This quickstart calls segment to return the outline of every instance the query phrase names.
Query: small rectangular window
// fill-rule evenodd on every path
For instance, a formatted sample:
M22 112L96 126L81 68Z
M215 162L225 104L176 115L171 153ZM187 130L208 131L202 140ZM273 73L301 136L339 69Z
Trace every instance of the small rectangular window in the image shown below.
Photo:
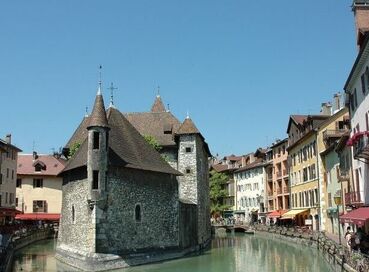
M190 147L186 147L185 151L187 152L185 153L191 153L192 152L192 148Z
M11 179L14 180L14 170L12 170L12 172Z
M16 187L21 188L22 186L22 179L19 179L19 177L16 181Z
M42 188L43 186L43 179L33 179L33 188Z
M17 208L18 205L18 198L15 199L16 203L15 204Z
M99 171L95 170L93 172L92 188L92 190L98 190L99 188Z
M186 168L186 174L190 174L191 173L191 169L190 168Z
M99 140L100 133L95 131L94 133L93 131L93 149L99 149L99 145L100 139Z

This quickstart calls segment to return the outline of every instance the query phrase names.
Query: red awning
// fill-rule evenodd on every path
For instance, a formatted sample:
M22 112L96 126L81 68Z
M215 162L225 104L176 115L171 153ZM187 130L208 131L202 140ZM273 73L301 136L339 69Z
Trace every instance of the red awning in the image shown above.
M28 214L20 214L16 215L15 219L18 220L35 220L52 221L59 221L60 219L60 214L44 213L30 213Z
M361 227L365 225L365 223L369 218L369 207L363 207L351 211L346 214L342 215L340 218L341 223L348 223L357 225Z
M287 210L277 210L270 212L267 216L270 218L280 218L283 214L287 212Z
M14 208L12 208L0 207L0 216L9 216L13 217L17 214L19 214L22 212Z

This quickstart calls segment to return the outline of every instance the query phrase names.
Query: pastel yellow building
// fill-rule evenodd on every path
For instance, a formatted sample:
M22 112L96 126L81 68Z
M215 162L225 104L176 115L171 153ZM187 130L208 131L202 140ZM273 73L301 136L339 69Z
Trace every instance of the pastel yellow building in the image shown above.
M318 161L317 138L317 131L319 127L329 116L325 115L291 115L290 118L287 131L288 135L288 145L290 176L290 188L291 210L282 216L282 219L289 220L293 220L298 226L309 226L315 230L320 230L320 224L319 184Z
M65 161L53 155L38 155L35 151L34 154L20 154L18 159L16 191L16 203L17 209L22 211L25 214L17 215L17 219L22 220L58 220L60 216L62 199L62 178L57 176L64 168Z

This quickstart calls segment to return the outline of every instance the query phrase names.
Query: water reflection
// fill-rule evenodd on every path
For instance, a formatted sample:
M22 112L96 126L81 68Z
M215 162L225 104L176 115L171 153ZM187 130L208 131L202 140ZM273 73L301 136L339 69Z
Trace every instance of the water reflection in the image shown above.
M259 235L251 236L242 234L238 235L215 238L212 243L212 249L201 255L167 262L129 268L121 271L130 272L198 272L210 271L214 272L241 271L274 271L278 272L287 271L311 272L320 271L330 271L328 266L315 250L303 247L303 249L293 244L281 242L280 240L268 238ZM14 271L70 271L75 269L60 263L55 260L54 255L55 249L53 240L42 241L25 248L16 254L14 264Z

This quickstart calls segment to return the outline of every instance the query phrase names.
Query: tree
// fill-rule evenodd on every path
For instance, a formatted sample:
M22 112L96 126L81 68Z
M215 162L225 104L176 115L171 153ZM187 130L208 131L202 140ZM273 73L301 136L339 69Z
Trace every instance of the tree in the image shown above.
M144 135L144 138L149 145L153 147L156 151L160 151L162 148L154 137L150 135Z
M68 158L68 159L72 157L73 157L73 156L77 151L80 148L81 144L82 143L76 142L72 144L69 151Z
M229 179L227 175L223 173L219 173L213 170L210 173L210 189L211 213L212 215L221 213L222 212L231 207L228 205L224 205L223 203L223 199L227 196L227 192L224 188L224 187L228 180Z

